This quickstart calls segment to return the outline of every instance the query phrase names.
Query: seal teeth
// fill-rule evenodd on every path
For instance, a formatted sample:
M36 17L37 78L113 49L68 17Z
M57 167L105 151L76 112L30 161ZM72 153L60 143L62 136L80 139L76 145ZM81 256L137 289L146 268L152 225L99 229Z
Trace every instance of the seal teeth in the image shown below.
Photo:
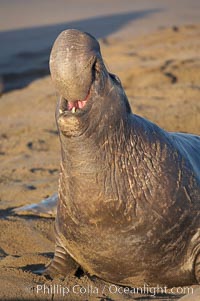
M64 112L60 109L59 108L59 113L62 114Z
M75 113L76 112L76 108L74 106L72 109L72 113Z

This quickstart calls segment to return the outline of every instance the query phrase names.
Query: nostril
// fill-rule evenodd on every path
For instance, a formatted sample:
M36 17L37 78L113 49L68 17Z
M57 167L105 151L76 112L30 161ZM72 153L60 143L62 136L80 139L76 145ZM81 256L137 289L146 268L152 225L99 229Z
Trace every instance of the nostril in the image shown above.
M96 81L95 80L96 75L95 77L96 71L96 60L95 60L92 65L91 71L92 73L92 82Z
M96 69L97 60L96 57L92 65L92 71L94 71L95 73Z
M96 57L92 65L92 81L93 83L96 79L97 77L97 73L98 74L100 70L99 69L99 65Z

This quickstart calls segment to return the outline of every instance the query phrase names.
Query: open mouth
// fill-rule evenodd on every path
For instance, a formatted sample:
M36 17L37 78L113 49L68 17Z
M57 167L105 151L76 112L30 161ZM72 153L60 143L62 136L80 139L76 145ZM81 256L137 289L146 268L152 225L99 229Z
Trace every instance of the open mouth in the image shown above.
M83 109L86 105L88 101L90 94L90 89L84 100L68 101L67 105L68 111L72 111L70 112L74 113L78 110L79 110Z
M79 113L83 110L88 102L91 92L91 88L88 93L85 98L86 99L81 100L69 101L63 98L62 97L61 105L59 111L60 114L67 113L73 113L71 114Z

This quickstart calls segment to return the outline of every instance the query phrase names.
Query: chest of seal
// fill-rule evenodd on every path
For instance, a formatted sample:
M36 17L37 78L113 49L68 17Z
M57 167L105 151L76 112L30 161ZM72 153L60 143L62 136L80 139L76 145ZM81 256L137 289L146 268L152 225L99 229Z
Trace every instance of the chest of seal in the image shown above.
M52 78L60 95L56 112L56 118L60 135L62 160L59 184L59 201L56 222L56 253L48 271L67 272L68 257L70 257L89 273L111 282L128 285L140 285L145 282L151 284L178 285L191 284L199 281L198 260L200 249L199 217L200 201L200 158L197 154L200 144L200 138L192 135L174 134L166 132L147 120L131 113L129 103L118 78L106 70L101 56L98 42L91 35L74 30L69 30L62 33L56 41L52 50L50 65ZM57 263L62 258L60 265Z

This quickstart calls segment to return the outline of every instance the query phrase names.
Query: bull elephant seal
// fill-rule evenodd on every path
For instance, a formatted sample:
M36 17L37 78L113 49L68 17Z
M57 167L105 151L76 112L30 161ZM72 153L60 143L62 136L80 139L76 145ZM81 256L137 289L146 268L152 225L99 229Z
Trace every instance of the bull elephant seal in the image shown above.
M60 96L56 111L56 117L61 145L61 169L59 183L59 199L55 224L56 244L54 257L46 272L53 276L57 274L65 276L78 265L90 274L117 284L132 286L139 286L143 284L177 286L200 282L200 137L193 135L167 132L151 122L132 113L130 106L118 77L108 72L101 56L99 43L89 34L71 29L61 33L55 41L50 58L50 67L52 79Z

